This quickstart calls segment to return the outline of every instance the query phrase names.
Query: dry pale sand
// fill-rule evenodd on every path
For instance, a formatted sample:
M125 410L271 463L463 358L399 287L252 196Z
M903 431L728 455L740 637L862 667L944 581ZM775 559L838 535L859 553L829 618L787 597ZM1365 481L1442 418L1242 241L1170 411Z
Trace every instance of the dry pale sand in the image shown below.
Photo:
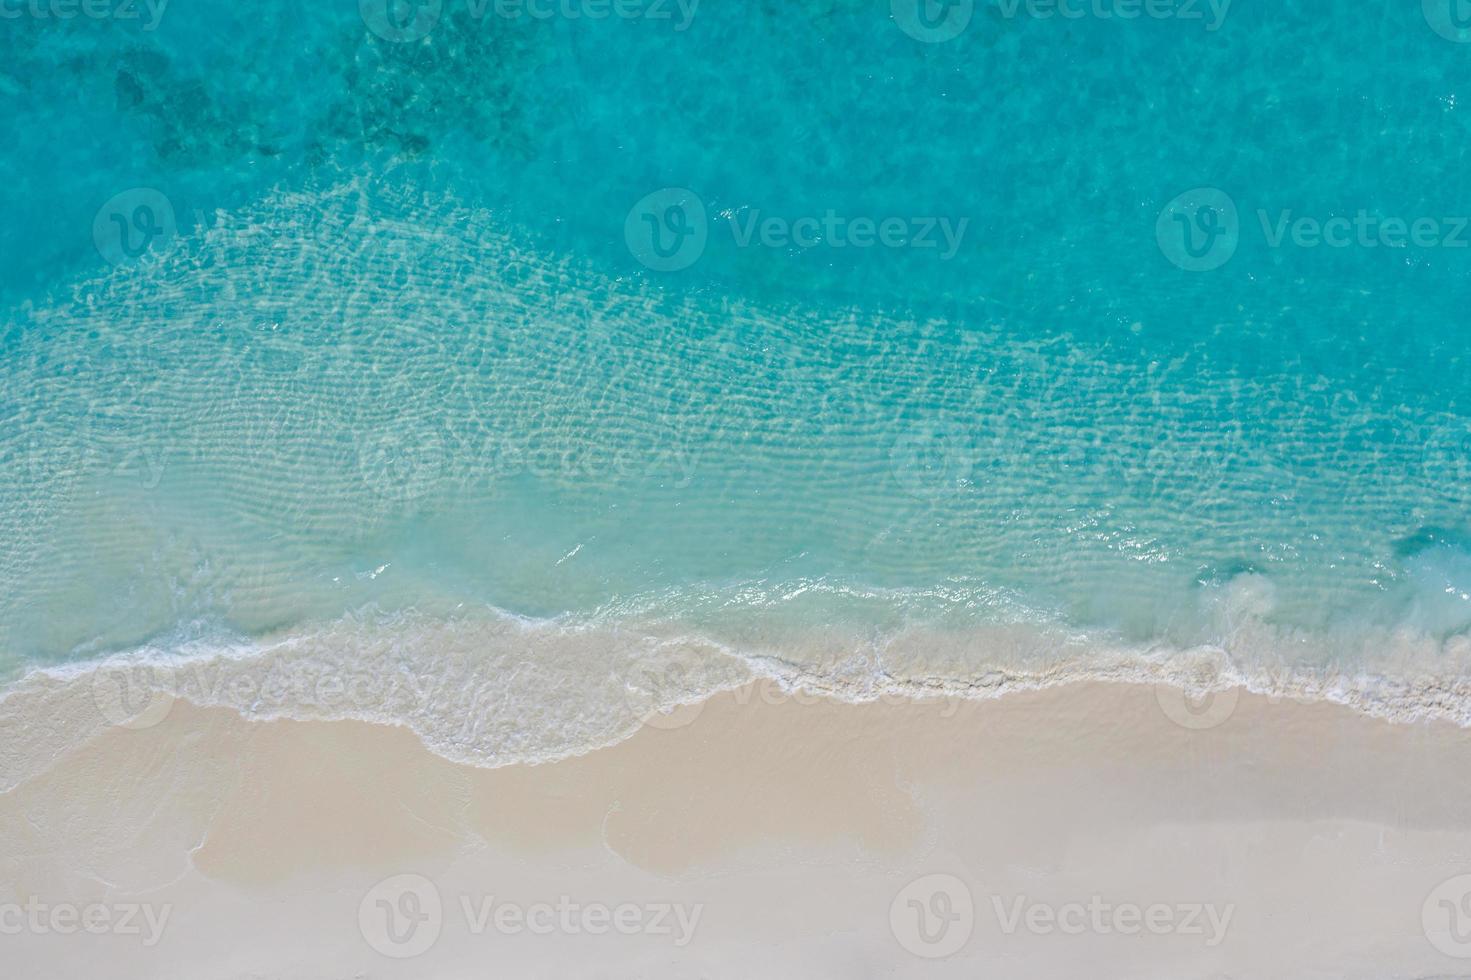
M842 704L749 687L658 719L625 743L555 764L485 770L443 761L405 730L354 722L260 722L179 702L147 728L114 727L49 751L50 764L0 796L0 977L323 980L334 978L658 977L1375 978L1471 975L1471 915L1471 735L1445 724L1392 725L1339 708L1232 695L1192 714L1172 691L1093 683L987 701Z

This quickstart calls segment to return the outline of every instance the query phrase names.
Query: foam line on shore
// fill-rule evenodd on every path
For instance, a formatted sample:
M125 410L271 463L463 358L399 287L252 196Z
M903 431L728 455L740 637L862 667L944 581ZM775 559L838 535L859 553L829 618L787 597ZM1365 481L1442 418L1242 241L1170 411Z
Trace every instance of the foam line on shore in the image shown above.
M998 626L959 633L915 629L875 642L817 633L779 648L745 650L662 623L589 623L495 615L452 621L407 614L378 618L366 614L271 639L156 644L82 663L31 669L0 692L0 721L11 735L0 753L0 787L7 788L47 767L74 745L111 726L148 727L165 718L174 700L230 708L250 719L357 720L408 727L434 752L453 761L487 767L550 762L616 744L645 725L676 727L711 694L761 681L764 697L821 696L855 703L883 699L982 699L1082 682L1154 685L1160 708L1187 728L1225 723L1237 690L1304 701L1328 701L1394 723L1436 719L1471 728L1471 679L1419 670L1397 677L1301 667L1249 667L1219 647L1143 649L1029 625ZM1420 659L1432 641L1400 634L1398 664Z

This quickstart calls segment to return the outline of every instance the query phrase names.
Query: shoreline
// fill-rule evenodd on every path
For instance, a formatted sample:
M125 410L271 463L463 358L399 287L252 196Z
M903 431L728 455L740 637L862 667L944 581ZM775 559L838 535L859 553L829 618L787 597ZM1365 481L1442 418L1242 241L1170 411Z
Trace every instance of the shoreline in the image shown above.
M483 620L435 620L411 616L371 623L352 617L322 626L257 640L152 645L87 661L32 667L0 687L0 728L17 728L39 712L48 718L47 732L78 741L115 725L146 728L166 718L175 702L232 709L248 720L353 721L404 727L446 761L485 768L553 763L614 747L647 724L668 728L712 697L755 690L767 704L824 699L858 705L915 701L983 702L1085 685L1121 685L1152 690L1158 710L1184 728L1210 729L1228 721L1241 696L1339 706L1365 717L1405 725L1440 721L1471 729L1471 675L1398 676L1282 667L1252 670L1218 646L1137 648L1074 635L1066 647L1047 647L1051 635L1032 625L1009 625L958 632L915 628L855 649L853 638L835 631L772 638L782 652L748 651L666 624L611 623L586 627L502 614ZM22 737L0 745L0 791L26 775L37 760ZM1384 655L1385 665L1407 668L1418 660L1425 638L1402 633ZM979 649L994 659L978 665L966 662ZM1452 669L1463 651L1447 649ZM1058 650L1050 663L1038 650Z
M1194 729L1170 720L1151 690L1131 685L1083 684L980 700L844 703L813 695L787 700L752 685L660 717L621 743L557 762L486 769L445 761L404 728L353 721L262 721L180 700L148 727L113 726L55 750L43 768L0 797L0 927L39 914L47 927L4 937L21 974L169 978L469 977L554 974L590 960L616 975L971 976L988 969L1012 976L1410 976L1453 972L1464 954L1454 922L1435 919L1471 890L1471 789L1453 777L1471 761L1471 731L1441 721L1393 725L1336 705L1275 701L1243 691L1220 724ZM60 924L91 918L99 934L64 933L30 903L76 910ZM139 932L117 932L128 905ZM150 946L146 910L163 928Z

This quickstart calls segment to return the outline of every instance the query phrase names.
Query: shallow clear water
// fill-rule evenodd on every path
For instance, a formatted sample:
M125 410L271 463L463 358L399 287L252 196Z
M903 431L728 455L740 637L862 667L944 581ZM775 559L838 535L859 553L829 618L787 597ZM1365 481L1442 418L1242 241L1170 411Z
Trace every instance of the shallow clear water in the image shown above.
M1413 4L1235 3L1223 17L1039 19L982 1L959 36L942 41L882 2L646 4L643 18L506 17L448 0L422 38L406 41L370 2L248 9L204 0L134 22L21 16L0 28L0 85L12 110L0 228L0 369L0 657L10 668L336 629L405 631L517 615L567 637L607 628L606 642L558 655L565 676L617 674L612 647L658 636L694 637L831 672L848 661L882 672L976 678L1000 665L1088 660L1088 651L1222 649L1235 667L1463 678L1471 606L1471 443L1464 317L1471 295L1471 190L1465 185L1471 46ZM1332 245L1292 221L1341 217Z

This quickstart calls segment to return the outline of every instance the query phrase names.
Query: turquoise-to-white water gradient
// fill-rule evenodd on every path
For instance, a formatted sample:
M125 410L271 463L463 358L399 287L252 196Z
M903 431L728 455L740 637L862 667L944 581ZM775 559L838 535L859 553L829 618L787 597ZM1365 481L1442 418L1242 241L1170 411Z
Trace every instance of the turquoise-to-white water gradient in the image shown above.
M11 114L0 227L0 676L21 684L111 657L150 664L157 683L250 712L382 717L409 723L447 754L493 762L570 752L626 732L640 714L761 673L862 698L889 690L998 691L1081 676L1212 679L1347 701L1387 715L1471 718L1471 340L1471 191L1464 179L1471 138L1471 45L1427 3L1174 5L1178 17L1033 16L1010 2L911 5L865 0L622 4L637 16L587 16L600 5L327 4L251 6L200 0L135 20L43 17L44 3L0 22L0 85Z

